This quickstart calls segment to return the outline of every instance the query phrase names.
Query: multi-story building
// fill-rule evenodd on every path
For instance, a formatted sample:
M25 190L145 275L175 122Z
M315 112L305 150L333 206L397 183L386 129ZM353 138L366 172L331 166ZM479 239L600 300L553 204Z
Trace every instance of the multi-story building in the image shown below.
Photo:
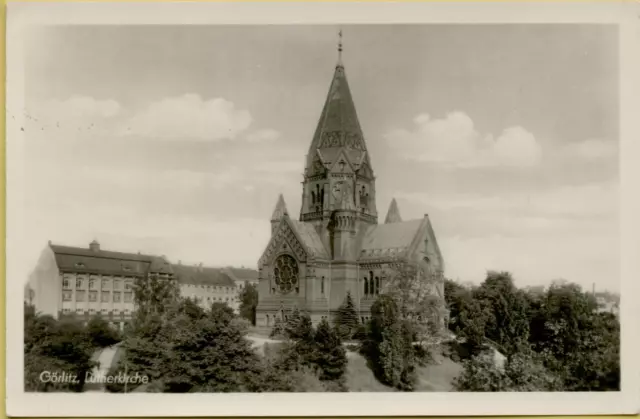
M130 320L135 309L135 302L133 286L136 280L145 279L154 276L162 279L178 281L182 296L192 298L205 309L215 302L226 303L237 312L239 307L239 292L246 282L255 282L258 274L255 270L240 268L214 268L196 265L171 264L166 257L101 250L99 243L95 240L86 248L55 245L50 242L43 251L24 289L24 303L34 305L37 311L57 318L73 314L83 320L99 314L114 326L123 329L126 322Z
M238 294L238 290L234 281L227 273L225 268L220 268L206 267L201 264L195 266L179 264L172 265L174 274L180 285L180 291L182 296L193 299L203 308L209 308L214 302L225 303L237 312L239 307Z
M249 284L256 286L258 285L258 271L254 269L228 267L224 268L224 272L234 281L238 294L240 294L246 285Z
M95 240L86 248L82 248L56 245L49 243L42 253L33 272L30 276L28 285L29 299L38 312L51 315L57 318L63 315L74 314L84 320L99 314L113 325L122 329L131 316L135 308L134 303L133 286L136 279L143 279L153 275L169 280L174 278L171 264L163 257L101 250L99 243Z

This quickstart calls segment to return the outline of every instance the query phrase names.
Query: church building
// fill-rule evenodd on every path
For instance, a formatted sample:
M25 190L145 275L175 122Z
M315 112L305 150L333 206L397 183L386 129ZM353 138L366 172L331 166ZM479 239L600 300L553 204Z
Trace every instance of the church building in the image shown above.
M275 324L276 319L284 319L294 307L310 315L314 325L324 318L331 320L349 292L362 321L369 319L371 306L393 273L393 266L409 262L428 272L434 272L436 279L432 292L444 303L443 260L428 216L403 222L395 198L391 203L384 222L379 225L379 215L376 203L376 179L371 159L348 84L344 66L340 58L337 63L326 100L307 155L302 185L302 203L298 221L292 218L281 194L271 217L271 238L258 263L259 281L259 302L257 308L257 327L268 328Z

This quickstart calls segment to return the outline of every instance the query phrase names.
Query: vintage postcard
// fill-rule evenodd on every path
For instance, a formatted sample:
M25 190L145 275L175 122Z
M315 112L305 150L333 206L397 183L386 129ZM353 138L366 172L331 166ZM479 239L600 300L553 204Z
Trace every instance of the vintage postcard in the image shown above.
M7 407L11 416L315 416L573 414L635 413L640 405L638 348L640 309L638 212L640 6L625 3L581 4L476 3L253 3L147 4L105 3L13 3L8 6L6 136L7 188Z

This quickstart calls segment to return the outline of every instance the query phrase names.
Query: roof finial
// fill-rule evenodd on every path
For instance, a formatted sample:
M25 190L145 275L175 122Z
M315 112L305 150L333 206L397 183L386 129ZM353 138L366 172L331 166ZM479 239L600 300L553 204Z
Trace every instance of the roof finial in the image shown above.
M340 27L338 34L339 39L338 46L338 66L342 66L342 53L343 49L342 38L342 30Z

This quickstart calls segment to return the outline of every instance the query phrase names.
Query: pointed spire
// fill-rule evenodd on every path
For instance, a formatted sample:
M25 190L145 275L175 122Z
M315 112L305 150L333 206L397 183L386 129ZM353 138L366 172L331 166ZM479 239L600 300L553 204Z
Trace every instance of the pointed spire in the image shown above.
M391 203L385 220L385 224L395 223L399 222L403 222L402 221L397 203L395 198L393 198Z
M275 208L272 215L271 220L272 221L277 221L284 217L285 215L288 216L288 210L287 210L283 195L281 194L280 194Z
M314 169L313 162L316 156L316 150L321 150L321 153L328 162L334 163L340 148L349 150L348 155L352 163L362 161L367 152L367 148L347 79L345 70L341 58L342 48L341 31L338 47L339 57L320 118L307 155L307 174L312 173Z

